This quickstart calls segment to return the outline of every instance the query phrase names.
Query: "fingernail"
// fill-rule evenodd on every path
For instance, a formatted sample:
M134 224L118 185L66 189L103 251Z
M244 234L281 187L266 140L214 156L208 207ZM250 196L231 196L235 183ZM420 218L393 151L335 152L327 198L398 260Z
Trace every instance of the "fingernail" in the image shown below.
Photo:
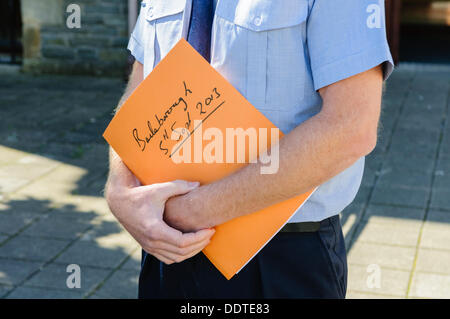
M190 187L195 188L193 187L197 187L201 184L198 182L189 182L188 185Z

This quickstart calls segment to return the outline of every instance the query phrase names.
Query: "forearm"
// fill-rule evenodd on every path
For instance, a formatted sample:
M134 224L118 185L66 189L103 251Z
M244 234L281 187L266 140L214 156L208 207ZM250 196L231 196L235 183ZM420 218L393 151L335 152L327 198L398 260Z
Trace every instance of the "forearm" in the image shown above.
M132 186L136 186L137 181L135 177L132 175L116 152L110 147L109 158L109 173L107 182L105 188L105 195L108 196L108 190L116 184ZM143 79L143 65L136 61L133 66L132 72L126 88L124 93L119 102L115 110L117 112L123 104L133 92L139 85Z
M350 166L361 157L369 153L375 145L381 95L381 74L376 72L369 77L376 79L367 85L373 85L373 90L361 91L350 82L346 86L344 95L332 88L323 93L324 105L322 112L304 122L279 141L279 169L276 174L268 175L260 174L261 163L250 164L226 178L201 187L183 196L171 199L166 203L166 213L176 226L188 228L193 227L211 227L237 217L254 212L308 191L330 179ZM358 97L348 97L349 92ZM179 214L182 209L185 215Z
M109 191L117 185L125 185L128 187L135 187L139 184L137 180L130 172L116 152L110 147L109 156L109 172L108 177L105 188L105 195L108 196Z
M346 127L338 128L334 125L330 125L326 119L318 115L305 122L279 141L279 171L275 174L260 174L261 163L250 164L230 176L208 185L203 186L180 198L173 199L183 201L183 205L187 214L199 217L197 221L207 224L198 225L202 227L211 227L237 217L254 212L308 191L328 180L354 163L362 154L359 147L347 147L348 141L351 134Z
M136 178L131 173L125 165L119 155L115 152L113 148L109 147L109 172L107 181L105 187L105 195L108 199L109 191L117 185L123 185L129 187L135 187L139 184Z

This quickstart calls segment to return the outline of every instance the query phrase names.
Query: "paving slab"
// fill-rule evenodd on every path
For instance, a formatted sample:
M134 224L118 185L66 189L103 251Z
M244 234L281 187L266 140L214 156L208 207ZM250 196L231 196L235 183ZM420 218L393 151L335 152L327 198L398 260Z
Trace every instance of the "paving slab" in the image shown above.
M0 284L0 298L2 298L9 292L14 288L13 286L5 285Z
M403 164L398 164L398 166L388 167L390 168L383 167L383 175L381 175L378 181L378 186L386 186L391 187L395 186L404 187L408 187L413 184L416 187L421 187L426 188L431 184L432 178L432 174L431 170L427 171L418 169L410 169L401 165Z
M450 299L450 275L433 274L427 273L416 272L413 277L411 289L408 295L412 297L425 298L441 298Z
M415 247L417 245L421 227L421 221L413 222L409 221L404 223L400 220L391 224L379 223L372 223L365 221L361 222L355 235L356 239L356 243L363 242L388 245L392 245L410 247Z
M448 251L439 250L425 249L422 248L418 250L418 254L416 262L416 271L423 272L443 274L450 275L450 250Z
M65 213L70 212L75 213L86 214L94 214L99 216L104 215L111 215L108 205L103 197L90 196L78 195L69 195L65 195L51 201L51 206L56 212Z
M437 126L434 122L429 125L420 125L423 117L418 115L416 123L405 117L401 117L399 121L399 128L394 131L389 152L393 154L400 154L403 156L413 157L410 155L422 156L425 154L430 157L434 157L436 153L439 141L440 133L440 124L442 116L437 117ZM414 128L404 127L404 125L412 126Z
M9 236L4 234L0 234L0 245L4 243L9 237Z
M408 115L407 114L402 117L398 124L399 128L404 129L425 130L438 132L440 126L442 122L442 114L435 114L431 113L425 114L420 114L418 111L417 113ZM423 146L421 148L423 152L432 152L432 145L428 146L421 145ZM411 148L407 150L414 151ZM436 151L436 148L433 150Z
M446 189L437 188L433 188L432 192L431 203L431 208L436 209L446 209L450 211L450 189L444 188Z
M22 158L27 156L29 155L25 152L24 152L11 148L1 145L0 146L0 152L2 155L0 158L0 165L3 165L17 162Z
M437 163L435 172L434 173L434 177L433 188L450 190L450 156L448 156L441 154ZM450 139L449 141L444 141L449 144L450 144ZM441 146L441 150L443 146Z
M396 156L391 155L387 157L383 164L381 170L377 171L379 179L378 179L377 183L382 186L394 186L407 187L412 185L416 187L422 187L426 188L430 186L433 174L434 158L430 157L417 156L411 157L401 157L394 155Z
M369 204L363 217L365 221L369 221L372 223L376 223L393 224L397 222L401 222L402 224L406 224L410 223L414 225L419 221L423 221L425 214L425 209L412 208L408 207L400 207L380 205Z
M356 203L351 203L340 215L340 220L344 237L346 244L347 250L350 246L350 244L354 234L361 219L362 213L365 205Z
M40 238L37 240L33 237L19 235L7 241L7 242L0 247L0 257L21 259L33 261L49 261L64 249L70 242L69 240L56 239Z
M96 215L92 216L87 216L87 214L79 214L72 213L72 215L52 212L46 216L42 217L27 228L21 233L24 235L34 237L48 237L62 239L75 239L79 237L90 228L92 227L91 223L93 219L97 217Z
M420 245L421 248L428 248L435 249L450 250L450 212L430 211L427 217L427 219L423 227Z
M77 188L77 183L81 178L89 172L86 169L70 165L65 164L59 166L43 177L31 183L17 192L18 194L31 196L40 199L49 199L53 201L65 196L70 195L73 190Z
M369 293L354 291L347 291L346 299L401 299L401 297L395 296L386 295L373 293Z
M372 293L382 295L388 295L405 298L408 286L409 276L409 272L407 271L387 269L380 267L380 285L378 289L375 285L368 285L368 277L374 273L368 271L367 266L351 265L349 265L348 282L348 291L356 291L366 293Z
M24 212L11 212L9 211L7 212L0 213L0 233L11 235L14 235L41 216L35 214Z
M16 215L24 214L37 215L37 216L42 215L48 213L51 208L51 200L42 200L34 198L31 196L26 196L15 194L8 194L5 198L4 196L1 203L0 201L0 214L5 213L10 213Z
M423 187L402 186L380 185L376 185L370 202L374 204L395 205L409 206L414 207L421 208L425 208L429 195L430 189Z
M446 156L449 157L450 155L450 130L447 130L445 133L444 137L442 141L441 148L441 154Z
M18 190L31 182L31 179L24 178L10 177L2 177L0 180L0 194L7 194L15 191Z
M39 269L44 263L36 262L23 261L7 259L0 258L0 284L7 285L16 285L20 283L33 273L39 270Z
M77 192L78 194L92 196L99 197L103 197L105 185L107 180L107 172L105 171L106 172L100 174L89 181L89 184L85 187L84 187Z
M120 299L137 298L138 286L139 272L132 270L117 270L95 293L95 298Z
M17 163L13 163L0 166L0 178L9 177L26 180L33 180L48 173L56 167L57 167L59 163L38 163L30 161L31 162L25 161L26 157Z
M101 240L107 238L111 238L115 236L124 236L128 240L130 236L126 231L115 218L111 213L107 215L101 215L95 220L91 222L91 229L84 234L81 239L83 241L96 241Z
M141 268L141 262L142 250L140 247L136 247L138 248L132 253L128 259L120 268L122 270L133 270L139 272L140 272Z
M10 299L82 299L82 294L75 290L59 290L42 288L26 287L18 287L11 293L5 298Z
M376 264L382 267L401 270L410 271L412 270L415 254L415 247L403 247L383 245L369 243L357 242L352 248L348 255L348 263L356 264L367 267L372 264Z
M136 249L136 245L126 238L130 235L124 236L111 236L93 241L89 240L79 240L70 247L54 261L58 263L70 264L72 263L81 265L112 269L118 267L126 258L130 254Z

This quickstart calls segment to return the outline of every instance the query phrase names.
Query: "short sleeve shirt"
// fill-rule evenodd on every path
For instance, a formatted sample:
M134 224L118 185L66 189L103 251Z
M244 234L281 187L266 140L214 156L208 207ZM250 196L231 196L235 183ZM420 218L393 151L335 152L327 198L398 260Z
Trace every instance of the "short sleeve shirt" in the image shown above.
M211 65L217 70L258 109L286 134L321 111L322 105L319 89L383 64L384 78L388 77L394 68L386 37L384 0L217 0L212 30L211 47ZM182 37L186 37L191 7L191 0L144 0L141 4L141 11L135 28L131 36L128 48L136 59L144 65L144 76L148 75L154 67ZM319 221L340 213L354 198L360 186L364 168L364 156L350 167L321 185L289 222Z

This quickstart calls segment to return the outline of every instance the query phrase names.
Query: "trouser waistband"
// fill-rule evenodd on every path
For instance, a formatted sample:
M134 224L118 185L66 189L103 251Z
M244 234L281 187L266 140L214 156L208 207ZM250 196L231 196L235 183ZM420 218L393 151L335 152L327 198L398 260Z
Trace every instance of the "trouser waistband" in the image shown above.
M338 217L340 216L337 215L333 216L318 222L304 222L292 223L288 223L279 231L282 232L315 232L319 230L321 225L321 224L329 222L334 218L340 218Z

